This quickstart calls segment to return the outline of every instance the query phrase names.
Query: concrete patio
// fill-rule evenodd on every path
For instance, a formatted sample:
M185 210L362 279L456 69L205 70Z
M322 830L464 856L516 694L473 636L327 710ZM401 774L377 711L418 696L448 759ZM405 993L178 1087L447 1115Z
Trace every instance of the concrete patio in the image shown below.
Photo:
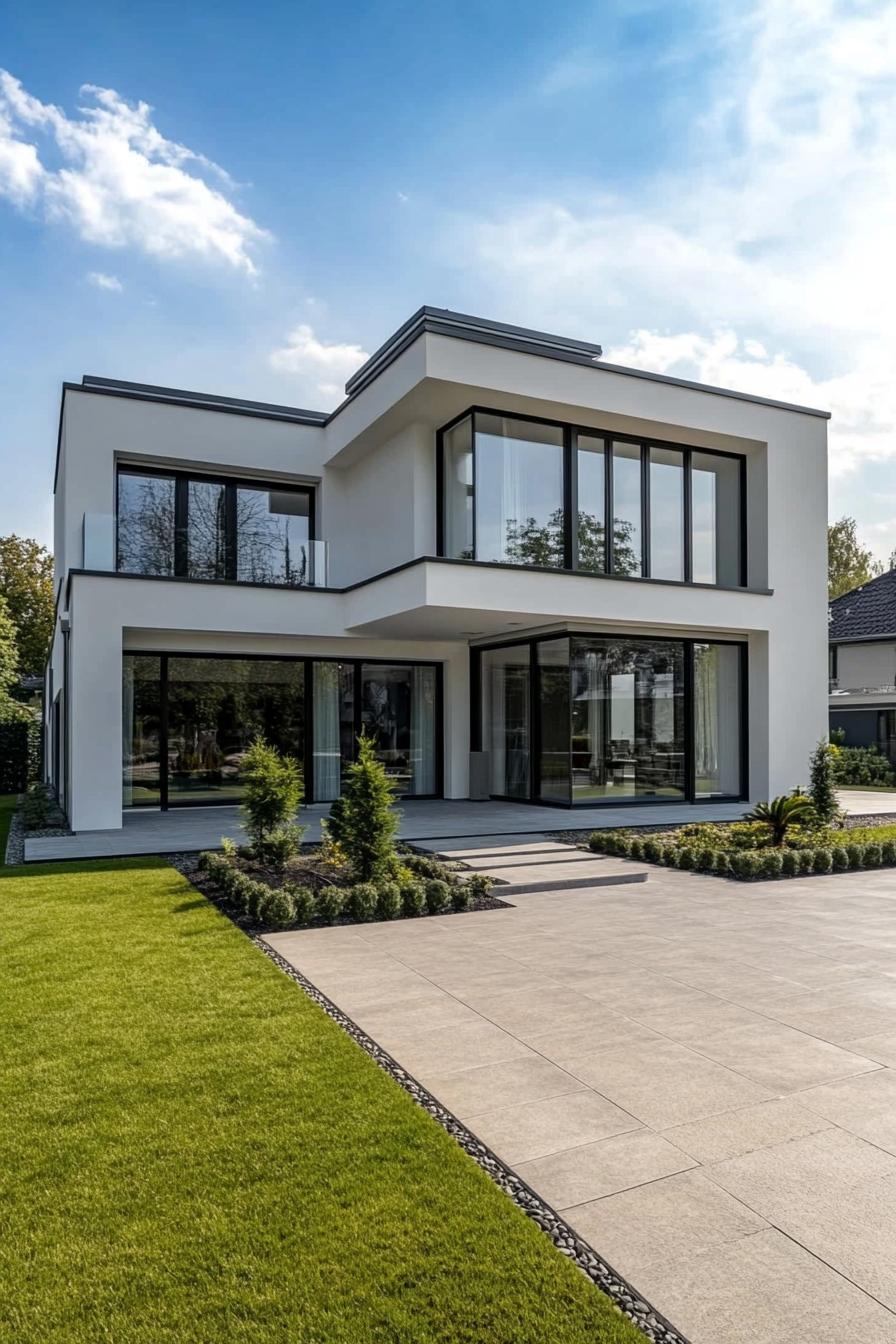
M695 1344L892 1344L896 1339L896 871L749 885L618 861L613 866L648 876L642 884L520 895L511 908L442 918L271 935L268 940L537 1190ZM479 867L488 868L487 846L479 846Z
M626 825L662 824L704 820L734 820L744 815L745 803L696 806L684 804L582 808L573 810L494 801L440 800L402 801L400 838L409 841L502 835L539 834L547 830L611 828ZM83 832L68 836L30 838L25 841L25 862L106 857L199 850L219 847L222 835L242 841L245 837L238 806L176 808L168 811L136 810L124 812L122 829ZM328 805L313 805L302 809L301 822L307 826L306 841L320 839L320 821L328 815Z

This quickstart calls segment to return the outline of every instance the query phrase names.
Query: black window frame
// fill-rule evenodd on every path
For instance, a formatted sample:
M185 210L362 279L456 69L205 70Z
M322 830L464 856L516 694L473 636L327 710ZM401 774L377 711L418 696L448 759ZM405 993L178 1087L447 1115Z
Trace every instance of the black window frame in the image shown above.
M435 732L435 772L436 792L428 794L398 795L403 801L436 800L444 797L445 756L444 729L444 664L436 660L374 657L336 657L276 654L251 654L220 652L126 648L121 657L157 657L159 661L159 724L160 798L158 803L151 801L133 804L122 810L133 811L145 809L166 811L192 807L225 806L239 805L232 799L223 799L218 803L210 803L206 800L169 802L168 778L169 694L168 659L202 659L213 661L278 662L303 664L304 708L304 738L301 761L304 785L304 804L315 803L313 757L314 729L313 668L314 663L336 663L351 666L353 670L353 760L357 758L357 741L362 731L362 668L366 666L425 666L434 668L436 677ZM122 739L122 761L125 743Z
M453 559L445 554L445 511L446 507L444 434L469 417L471 421L471 448L473 463L472 527L473 563L510 565L514 568L530 568L510 562L479 561L476 555L477 536L476 463L476 415L489 415L556 427L563 432L564 563L555 572L575 572L598 578L618 578L664 584L743 589L748 587L747 459L744 454L579 424L474 404L445 424L436 431L436 553L440 558ZM739 465L739 527L738 584L732 585L693 580L692 453L696 453L736 461ZM684 552L682 580L655 577L650 574L650 447L672 449L681 453L684 477L682 495ZM641 574L620 576L613 568L613 442L632 444L640 447L641 475ZM578 435L604 440L604 573L578 568Z
M492 799L570 810L605 807L675 805L669 798L638 798L568 801L542 799L539 795L538 763L541 750L539 665L536 651L539 644L564 638L598 638L650 643L663 642L682 645L684 653L684 677L683 682L685 751L683 804L711 805L745 801L749 798L749 657L747 641L721 638L656 635L568 627L537 635L519 635L470 647L470 738L472 751L483 751L481 654L495 649L528 646L530 674L529 721L529 786L527 799L493 794ZM740 792L736 795L698 795L696 791L696 747L694 721L694 646L707 645L733 646L740 650L740 699L739 714Z
M129 462L116 464L115 528L115 572L136 573L120 570L119 497L119 482L122 476L164 479L174 481L174 567L171 575L148 576L161 579L170 578L205 583L233 583L257 587L252 580L238 579L237 492L241 489L279 493L292 492L305 495L308 500L308 545L316 540L316 488L311 484L250 478L216 473L148 466ZM188 571L189 487L191 482L223 486L225 493L225 575L220 578L193 578ZM263 585L292 589L310 585L267 583Z

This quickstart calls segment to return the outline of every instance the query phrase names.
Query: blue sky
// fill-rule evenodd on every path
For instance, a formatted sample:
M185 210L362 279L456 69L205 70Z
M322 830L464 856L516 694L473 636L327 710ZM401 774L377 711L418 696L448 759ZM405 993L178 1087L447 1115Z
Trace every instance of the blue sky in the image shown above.
M896 4L862 0L585 4L495 0L435 7L415 4L95 4L86 9L45 2L0 8L0 348L0 451L6 488L0 497L0 527L50 539L50 497L59 383L87 372L328 409L354 366L423 301L600 341L615 360L832 408L831 513L854 513L864 536L883 557L896 545L896 415L893 236L896 211Z

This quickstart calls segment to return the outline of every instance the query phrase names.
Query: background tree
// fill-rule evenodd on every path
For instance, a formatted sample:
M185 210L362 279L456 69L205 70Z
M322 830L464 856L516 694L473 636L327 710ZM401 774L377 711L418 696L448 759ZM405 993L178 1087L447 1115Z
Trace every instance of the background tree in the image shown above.
M8 615L13 624L18 652L18 669L20 675L40 676L43 671L53 624L53 603L52 558L46 549L34 540L13 535L0 538L0 594L5 599Z
M828 578L829 600L837 597L884 573L883 565L874 559L872 551L863 547L858 538L855 519L845 516L828 527Z
M11 697L10 693L17 683L19 674L18 651L16 641L16 627L10 615L5 600L0 595L0 723L21 716L24 711Z

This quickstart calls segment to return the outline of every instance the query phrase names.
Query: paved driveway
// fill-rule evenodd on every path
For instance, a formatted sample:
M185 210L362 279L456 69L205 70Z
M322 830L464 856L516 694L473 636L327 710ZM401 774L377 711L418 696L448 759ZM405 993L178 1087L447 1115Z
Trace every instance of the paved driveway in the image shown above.
M896 871L749 885L653 869L643 885L521 895L514 909L272 936L270 941L519 1173L695 1344L894 1344L896 1335Z

